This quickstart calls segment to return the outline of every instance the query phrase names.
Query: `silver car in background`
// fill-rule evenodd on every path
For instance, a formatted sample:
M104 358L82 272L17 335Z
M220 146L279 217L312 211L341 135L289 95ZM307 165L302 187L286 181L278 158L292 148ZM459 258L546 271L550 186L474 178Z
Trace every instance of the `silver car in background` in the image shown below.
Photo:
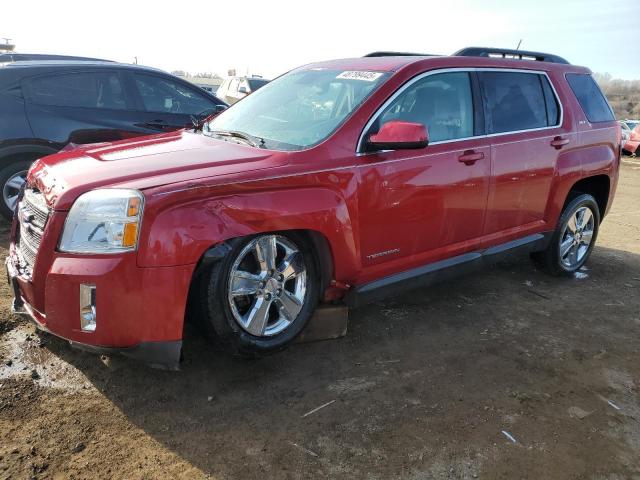
M270 80L258 76L246 77L233 76L226 79L215 93L217 97L230 105L235 103L270 82Z

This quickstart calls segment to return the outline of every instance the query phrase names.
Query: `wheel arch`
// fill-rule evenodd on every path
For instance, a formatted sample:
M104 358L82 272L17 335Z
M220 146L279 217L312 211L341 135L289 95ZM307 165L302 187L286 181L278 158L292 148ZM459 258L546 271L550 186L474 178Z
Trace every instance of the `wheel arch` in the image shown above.
M20 145L12 145L0 148L0 166L4 166L4 162L9 158L13 158L17 157L17 160L21 161L28 160L34 160L40 157L50 155L58 152L58 150L52 147L42 145L26 144Z
M297 188L202 199L186 203L181 202L163 207L156 204L152 195L147 204L141 234L138 261L139 266L169 266L179 264L197 264L218 258L230 249L225 244L236 239L259 234L279 232L295 232L305 238L316 254L317 267L321 275L322 291L326 290L334 279L341 281L352 277L360 268L354 229L351 219L351 212L356 206L352 205L335 190L320 187L316 188Z
M565 205L576 197L581 194L589 194L594 197L598 206L601 222L608 208L611 185L611 180L607 174L600 174L583 178L574 183L570 188L567 197L565 201Z
M305 229L293 229L286 230L263 232L242 237L231 238L212 246L203 252L197 263L193 274L192 283L197 282L202 271L212 263L222 260L231 251L233 242L263 234L294 234L302 238L308 248L312 250L314 263L319 276L320 286L319 290L322 295L331 285L335 272L334 260L329 241L321 232L315 230Z

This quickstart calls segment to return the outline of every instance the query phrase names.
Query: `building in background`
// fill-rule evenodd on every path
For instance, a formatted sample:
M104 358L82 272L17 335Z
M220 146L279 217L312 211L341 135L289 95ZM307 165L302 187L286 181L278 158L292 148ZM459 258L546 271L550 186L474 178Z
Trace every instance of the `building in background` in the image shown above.
M4 39L4 43L0 42L0 54L13 52L15 48L15 45L9 43L11 39L7 38L2 38L3 41Z

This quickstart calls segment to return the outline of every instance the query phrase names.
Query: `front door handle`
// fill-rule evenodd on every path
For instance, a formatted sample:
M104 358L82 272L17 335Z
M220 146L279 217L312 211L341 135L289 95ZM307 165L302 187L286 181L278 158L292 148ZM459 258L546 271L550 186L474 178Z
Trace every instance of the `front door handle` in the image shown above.
M472 150L468 150L458 157L458 160L466 165L472 165L476 162L480 160L484 159L484 153L480 152L476 152Z
M559 150L560 149L564 146L571 142L568 138L564 138L559 136L556 136L549 144Z

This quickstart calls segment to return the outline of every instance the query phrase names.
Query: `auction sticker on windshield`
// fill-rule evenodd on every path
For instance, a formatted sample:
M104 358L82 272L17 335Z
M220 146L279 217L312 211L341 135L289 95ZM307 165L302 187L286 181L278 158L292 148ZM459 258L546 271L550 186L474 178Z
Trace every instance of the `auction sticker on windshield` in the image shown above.
M365 71L344 71L335 78L340 79L359 80L372 82L376 80L384 74L379 72Z

